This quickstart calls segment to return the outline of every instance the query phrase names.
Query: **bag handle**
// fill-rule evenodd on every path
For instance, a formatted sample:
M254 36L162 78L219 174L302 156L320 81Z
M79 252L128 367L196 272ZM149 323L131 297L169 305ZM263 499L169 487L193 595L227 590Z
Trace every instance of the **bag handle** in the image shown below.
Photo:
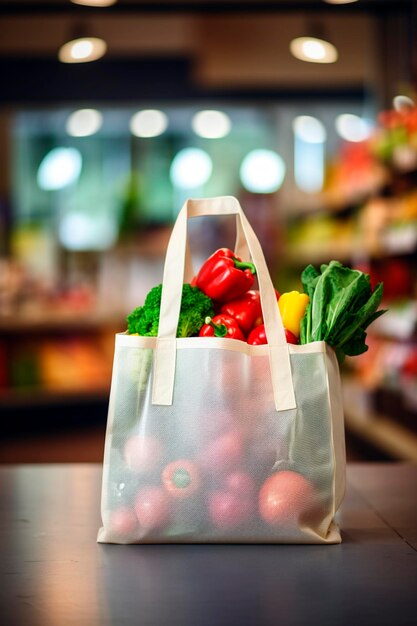
M159 328L154 360L152 403L162 405L172 405L175 372L176 350L176 335L181 303L187 241L187 224L188 218L206 215L225 215L236 214L250 254L257 271L261 303L268 344L270 366L276 411L296 408L289 351L274 289L260 244L237 199L231 196L205 199L191 199L185 202L174 225L168 245L165 261L163 276Z
M250 255L245 236L242 229L238 214L236 217L236 238L234 250L236 255L244 261L249 261ZM190 248L188 244L188 240L187 238L186 246L184 275L183 282L186 283L190 283L195 274L192 261Z

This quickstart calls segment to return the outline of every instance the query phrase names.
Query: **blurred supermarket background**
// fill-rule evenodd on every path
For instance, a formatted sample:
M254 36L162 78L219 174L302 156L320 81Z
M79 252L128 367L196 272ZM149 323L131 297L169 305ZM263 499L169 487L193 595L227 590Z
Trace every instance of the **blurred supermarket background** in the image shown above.
M318 265L333 259L370 272L373 283L385 282L385 305L390 309L369 332L369 351L343 365L348 458L358 460L417 460L417 15L416 4L410 0L175 1L116 0L0 0L0 403L1 423L0 462L100 461L102 457L115 332L126 330L125 315L142 302L148 290L161 280L163 258L172 223L185 198L221 195L238 195L262 243L276 287L281 291L300 288L300 273L309 262ZM233 244L233 225L228 221L199 219L190 228L192 250L197 262L216 248Z

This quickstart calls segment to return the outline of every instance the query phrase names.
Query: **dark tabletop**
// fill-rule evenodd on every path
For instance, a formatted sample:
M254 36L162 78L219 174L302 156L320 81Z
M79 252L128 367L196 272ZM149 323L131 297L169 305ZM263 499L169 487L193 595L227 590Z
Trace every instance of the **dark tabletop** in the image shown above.
M96 536L100 521L101 466L95 465L48 465L4 466L0 470L0 623L6 626L126 625L215 626L224 624L285 626L300 625L398 626L417 624L417 465L397 464L360 464L348 466L348 491L338 518L343 532L343 543L339 545L167 545L125 546L96 544Z

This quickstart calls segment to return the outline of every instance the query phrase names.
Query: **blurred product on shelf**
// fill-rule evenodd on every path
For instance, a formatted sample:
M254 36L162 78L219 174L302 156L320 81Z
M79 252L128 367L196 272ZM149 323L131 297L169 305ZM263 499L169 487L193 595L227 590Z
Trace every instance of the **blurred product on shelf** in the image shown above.
M55 339L43 339L38 342L32 340L28 347L26 340L15 348L10 365L10 383L12 388L24 389L40 387L45 390L60 391L92 391L107 390L109 377L111 373L109 363L111 358L112 344L110 352L104 338L59 337Z
M14 260L2 259L0 263L0 320L4 318L14 318L18 315L36 315L45 311L76 313L83 311L91 311L95 306L95 293L90 285L81 283L64 287L59 285L53 286L45 282L35 273L31 273L28 267Z
M399 172L407 172L417 169L417 107L410 104L401 108L380 112L378 118L379 126L370 141L371 149L378 159L387 163Z
M339 210L348 205L361 202L365 198L377 192L388 181L389 173L384 164L377 160L371 150L369 141L357 142L359 143L344 142L338 154L328 163L325 184L322 195L324 206L331 212Z
M384 111L378 117L379 125L367 140L356 144L345 144L329 166L325 189L322 194L322 207L309 215L305 213L296 216L290 223L287 244L287 262L290 267L299 267L305 262L327 263L333 257L341 259L347 264L370 274L373 287L382 281L384 285L384 300L381 306L389 311L374 323L369 332L369 351L354 359L348 358L342 370L347 429L396 459L417 461L417 107L409 107L401 111Z
M40 283L35 280L26 270L22 264L12 259L4 258L0 260L0 316L9 315L13 315L17 309L24 303L31 300L35 297L43 295L43 289Z
M121 308L99 306L96 293L92 286L82 282L67 287L46 285L41 279L31 275L28 269L13 260L2 260L0 276L0 404L3 410L40 399L46 402L51 398L61 397L63 402L68 397L72 397L108 393L113 353L113 334L124 328L124 318Z

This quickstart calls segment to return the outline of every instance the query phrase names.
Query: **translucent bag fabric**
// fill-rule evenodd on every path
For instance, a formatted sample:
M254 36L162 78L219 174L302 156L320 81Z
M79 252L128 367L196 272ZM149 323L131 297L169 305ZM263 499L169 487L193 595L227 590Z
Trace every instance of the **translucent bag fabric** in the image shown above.
M192 542L339 543L341 539L334 517L343 497L345 481L345 452L343 415L338 364L333 350L322 341L301 346L287 344L273 287L259 243L236 199L224 197L188 201L178 216L167 251L164 273L158 338L117 335L104 458L102 496L102 526L98 535L98 542L121 543ZM239 340L211 337L175 339L183 281L188 281L191 273L186 237L187 219L196 215L236 214L238 227L237 248L242 256L250 255L256 267L268 345L252 346Z

